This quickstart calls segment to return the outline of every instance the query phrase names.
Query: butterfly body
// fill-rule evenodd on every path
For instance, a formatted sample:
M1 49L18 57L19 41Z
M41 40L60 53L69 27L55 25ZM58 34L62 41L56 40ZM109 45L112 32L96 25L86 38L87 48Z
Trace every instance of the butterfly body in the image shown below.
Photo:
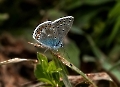
M42 23L38 25L34 31L33 36L33 38L41 44L41 46L46 47L46 48L56 50L60 48L61 47L63 47L63 40L66 35L69 31L72 26L72 25L74 18L72 16L68 16L66 17L60 18L52 22L53 21L47 21Z

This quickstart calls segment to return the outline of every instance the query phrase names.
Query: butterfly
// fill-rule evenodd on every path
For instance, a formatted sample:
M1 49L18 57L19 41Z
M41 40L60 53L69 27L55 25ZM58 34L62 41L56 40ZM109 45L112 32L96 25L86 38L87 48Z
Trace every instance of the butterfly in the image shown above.
M40 43L41 46L52 50L57 50L62 47L63 47L63 40L64 38L71 28L74 20L74 17L70 16L65 16L67 17L63 17L58 19L54 21L47 21L42 23L37 26L33 33L33 38L39 43Z

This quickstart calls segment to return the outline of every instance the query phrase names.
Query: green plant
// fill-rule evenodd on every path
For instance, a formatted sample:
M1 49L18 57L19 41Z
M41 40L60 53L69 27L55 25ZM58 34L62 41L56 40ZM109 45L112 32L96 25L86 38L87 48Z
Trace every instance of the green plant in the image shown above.
M38 64L37 63L36 67L34 72L37 79L44 82L49 84L54 87L58 87L58 86L62 87L63 84L62 83L60 80L60 72L62 69L61 68L57 68L55 65L55 62L53 60L49 62L48 61L46 57L47 56L42 55L44 54L38 53L37 52Z

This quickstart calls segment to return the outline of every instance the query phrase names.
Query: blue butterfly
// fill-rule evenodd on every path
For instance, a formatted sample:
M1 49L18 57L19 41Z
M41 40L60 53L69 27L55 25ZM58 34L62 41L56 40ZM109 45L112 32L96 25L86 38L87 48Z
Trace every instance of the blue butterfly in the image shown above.
M63 47L63 40L66 35L69 31L72 26L74 18L75 17L69 16L65 16L67 17L63 17L56 20L52 22L53 21L47 21L42 23L38 25L34 31L33 36L33 37L36 41L40 43L41 46L52 50L57 50L61 47Z

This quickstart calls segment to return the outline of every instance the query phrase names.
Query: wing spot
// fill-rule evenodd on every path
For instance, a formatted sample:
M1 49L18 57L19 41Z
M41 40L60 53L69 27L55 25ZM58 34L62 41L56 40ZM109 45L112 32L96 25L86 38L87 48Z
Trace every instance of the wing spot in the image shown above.
M58 46L60 42L59 40L58 43L54 46ZM60 44L60 46L61 46L61 45Z
M41 31L37 30L36 34L40 34L40 32Z
M71 22L71 20L68 21Z
M39 36L35 36L35 37L38 41L39 37Z
M59 26L56 27L59 28Z
M59 25L62 26L62 24Z

